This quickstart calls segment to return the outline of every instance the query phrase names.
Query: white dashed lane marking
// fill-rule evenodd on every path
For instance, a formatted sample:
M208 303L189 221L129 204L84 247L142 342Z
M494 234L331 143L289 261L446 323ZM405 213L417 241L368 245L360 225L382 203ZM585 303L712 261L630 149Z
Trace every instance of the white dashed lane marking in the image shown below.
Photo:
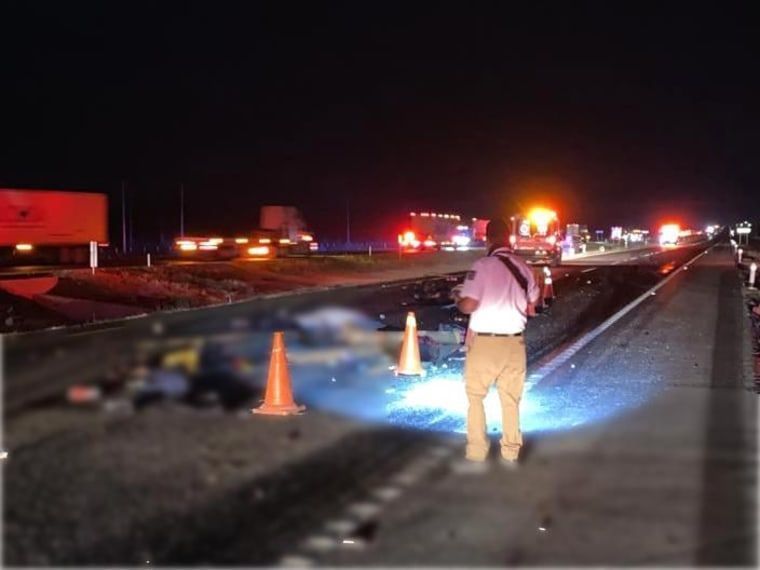
M321 535L310 536L305 542L304 545L304 549L320 552L328 551L334 549L337 543L333 537Z
M402 493L401 489L394 487L381 487L373 490L372 494L379 499L383 501L390 501L395 499L399 497Z
M364 520L372 518L380 512L381 508L378 504L370 502L361 502L352 504L348 507L347 512L352 515Z
M279 566L284 567L313 567L315 564L313 560L309 558L302 556L295 556L289 555L281 558L279 562Z
M348 519L337 519L329 521L325 524L325 530L340 536L348 535L356 529L358 525L357 521Z
M312 553L319 559L319 553L326 553L338 548L353 549L361 549L367 547L367 540L355 535L363 525L372 523L381 513L384 505L401 497L406 487L413 485L435 468L442 464L460 447L459 443L452 441L429 449L404 469L389 478L389 484L376 487L369 492L368 500L355 502L347 506L342 514L342 518L331 519L324 523L322 533L311 535L302 542L298 551ZM279 566L315 566L317 561L299 553L281 558Z

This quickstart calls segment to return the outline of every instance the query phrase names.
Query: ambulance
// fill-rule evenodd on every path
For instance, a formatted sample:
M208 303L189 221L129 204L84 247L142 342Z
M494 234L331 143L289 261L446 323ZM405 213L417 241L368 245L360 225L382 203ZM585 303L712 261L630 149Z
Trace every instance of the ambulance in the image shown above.
M549 209L537 207L524 214L516 214L510 217L510 231L509 240L515 254L525 258L526 262L533 264L557 266L562 262L562 238L557 213Z

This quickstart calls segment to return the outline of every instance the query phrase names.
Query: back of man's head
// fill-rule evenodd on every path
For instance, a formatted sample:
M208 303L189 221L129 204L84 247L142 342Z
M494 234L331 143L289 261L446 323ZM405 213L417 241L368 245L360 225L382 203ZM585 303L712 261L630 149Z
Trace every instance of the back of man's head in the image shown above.
M504 220L500 218L493 218L488 223L486 227L486 237L489 242L493 244L504 244L508 243L508 239L507 235L509 230L508 226Z

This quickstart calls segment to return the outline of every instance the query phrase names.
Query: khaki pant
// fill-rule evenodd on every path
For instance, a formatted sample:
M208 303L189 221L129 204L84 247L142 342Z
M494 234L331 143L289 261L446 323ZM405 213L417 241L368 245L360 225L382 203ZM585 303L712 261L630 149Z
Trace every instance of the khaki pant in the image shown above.
M484 461L488 453L489 443L486 432L486 420L483 402L491 386L495 381L500 400L502 412L502 424L501 455L506 459L516 459L522 444L522 435L519 428L519 405L524 387L526 368L526 354L524 337L496 337L472 335L469 339L464 372L466 391L469 403L467 422L467 437L466 458L477 461Z

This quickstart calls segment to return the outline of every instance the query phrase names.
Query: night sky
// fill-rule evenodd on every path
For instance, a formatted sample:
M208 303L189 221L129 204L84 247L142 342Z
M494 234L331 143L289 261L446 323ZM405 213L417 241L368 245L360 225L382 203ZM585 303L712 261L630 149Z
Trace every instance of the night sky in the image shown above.
M321 238L343 238L348 202L353 239L393 238L406 212L413 209L447 211L482 217L509 214L540 199L558 208L563 219L606 228L613 224L646 225L671 216L694 224L757 215L760 142L759 87L760 27L748 4L644 3L531 3L529 10L508 3L279 2L177 4L20 2L0 8L1 132L0 187L92 189L111 195L113 221L117 219L121 180L126 180L138 241L178 233L179 185L186 185L186 231L232 233L257 226L259 205L278 202L299 206Z

